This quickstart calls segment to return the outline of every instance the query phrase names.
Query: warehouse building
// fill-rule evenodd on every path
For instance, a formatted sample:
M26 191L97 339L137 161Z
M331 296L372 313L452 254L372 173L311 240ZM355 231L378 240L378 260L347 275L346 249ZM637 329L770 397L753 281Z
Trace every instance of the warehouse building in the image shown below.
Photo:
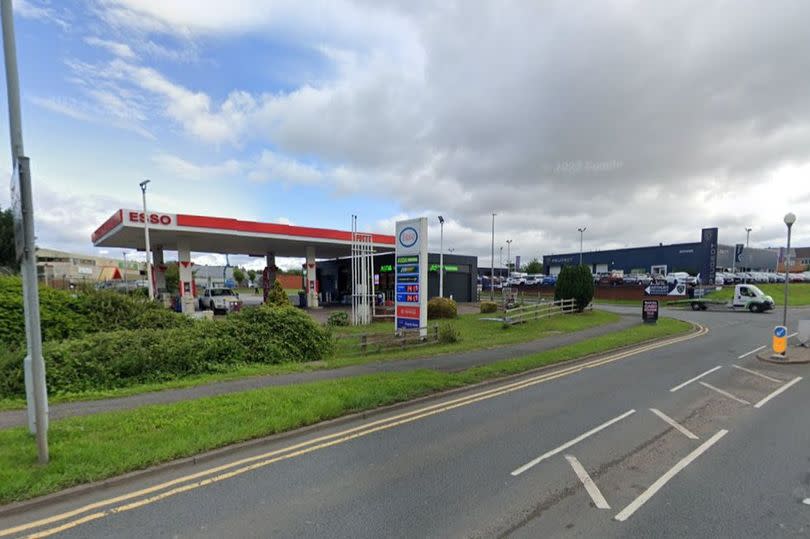
M626 273L665 274L673 272L686 272L692 275L708 273L708 269L727 269L734 268L747 271L774 271L777 267L779 258L777 253L769 249L745 248L735 256L737 246L717 243L717 228L703 229L702 242L686 243L597 251L586 251L582 253L582 263L590 267L593 273L607 273L614 270L621 270ZM543 256L544 272L553 275L558 274L563 266L580 264L580 252L547 255Z

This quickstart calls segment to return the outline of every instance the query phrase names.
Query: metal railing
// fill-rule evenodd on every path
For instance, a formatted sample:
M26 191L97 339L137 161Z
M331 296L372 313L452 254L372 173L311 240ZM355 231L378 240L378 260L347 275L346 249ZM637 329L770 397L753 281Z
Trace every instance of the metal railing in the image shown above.
M502 319L505 324L515 324L525 322L531 320L536 320L562 314L567 314L577 312L576 300L572 298L570 299L540 302L521 306L506 310ZM589 304L585 310L592 310L592 304Z

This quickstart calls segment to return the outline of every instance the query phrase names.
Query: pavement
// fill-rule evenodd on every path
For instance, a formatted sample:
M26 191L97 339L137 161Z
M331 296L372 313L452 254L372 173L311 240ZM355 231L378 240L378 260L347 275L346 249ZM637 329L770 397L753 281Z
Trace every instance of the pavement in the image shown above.
M77 495L60 502L0 518L0 537L35 536L83 537L781 537L807 535L810 530L810 424L805 407L810 400L810 365L771 365L756 360L757 349L768 342L777 317L772 314L685 312L673 313L709 328L707 334L694 334L668 345L648 345L633 353L624 351L577 365L569 365L402 408L253 446L217 459ZM810 318L808 311L791 312L791 330L797 318Z
M381 354L379 361L334 369L328 369L282 375L257 376L178 389L172 389L115 398L54 404L49 406L49 416L51 420L134 408L152 404L164 404L261 388L388 372L399 372L426 368L444 371L457 371L502 360L531 354L570 344L640 324L640 318L624 316L618 322L570 333L556 335L522 343L471 351L399 360L385 360ZM27 424L25 409L0 412L0 430Z

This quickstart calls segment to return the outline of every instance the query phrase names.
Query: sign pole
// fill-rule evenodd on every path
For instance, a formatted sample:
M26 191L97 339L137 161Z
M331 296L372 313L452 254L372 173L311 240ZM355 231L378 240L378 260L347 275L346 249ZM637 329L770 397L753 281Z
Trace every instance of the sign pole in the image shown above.
M47 410L47 395L44 360L42 356L39 301L34 234L34 223L29 159L24 156L21 121L19 79L17 67L12 5L11 0L0 0L0 15L2 19L2 27L9 112L10 135L14 175L12 179L12 200L15 216L15 242L17 246L17 256L21 263L28 353L26 360L30 360L32 376L26 378L27 392L32 391L39 464L47 464L49 460Z

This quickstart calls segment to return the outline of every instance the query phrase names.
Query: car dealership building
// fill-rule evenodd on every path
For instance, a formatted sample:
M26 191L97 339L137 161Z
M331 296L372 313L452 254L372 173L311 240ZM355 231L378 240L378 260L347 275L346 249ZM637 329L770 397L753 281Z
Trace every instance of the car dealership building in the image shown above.
M735 263L735 252L738 246L717 243L716 228L704 229L704 234L713 231L714 240L691 243L663 244L652 246L596 251L583 251L582 256L582 263L590 267L593 273L607 273L614 270L621 270L626 273L666 274L673 272L685 272L695 275L704 272L707 267L715 269L735 268L746 271L773 271L778 267L779 253L769 249L742 248ZM544 273L554 275L558 274L563 266L580 264L580 252L545 255L543 259Z

